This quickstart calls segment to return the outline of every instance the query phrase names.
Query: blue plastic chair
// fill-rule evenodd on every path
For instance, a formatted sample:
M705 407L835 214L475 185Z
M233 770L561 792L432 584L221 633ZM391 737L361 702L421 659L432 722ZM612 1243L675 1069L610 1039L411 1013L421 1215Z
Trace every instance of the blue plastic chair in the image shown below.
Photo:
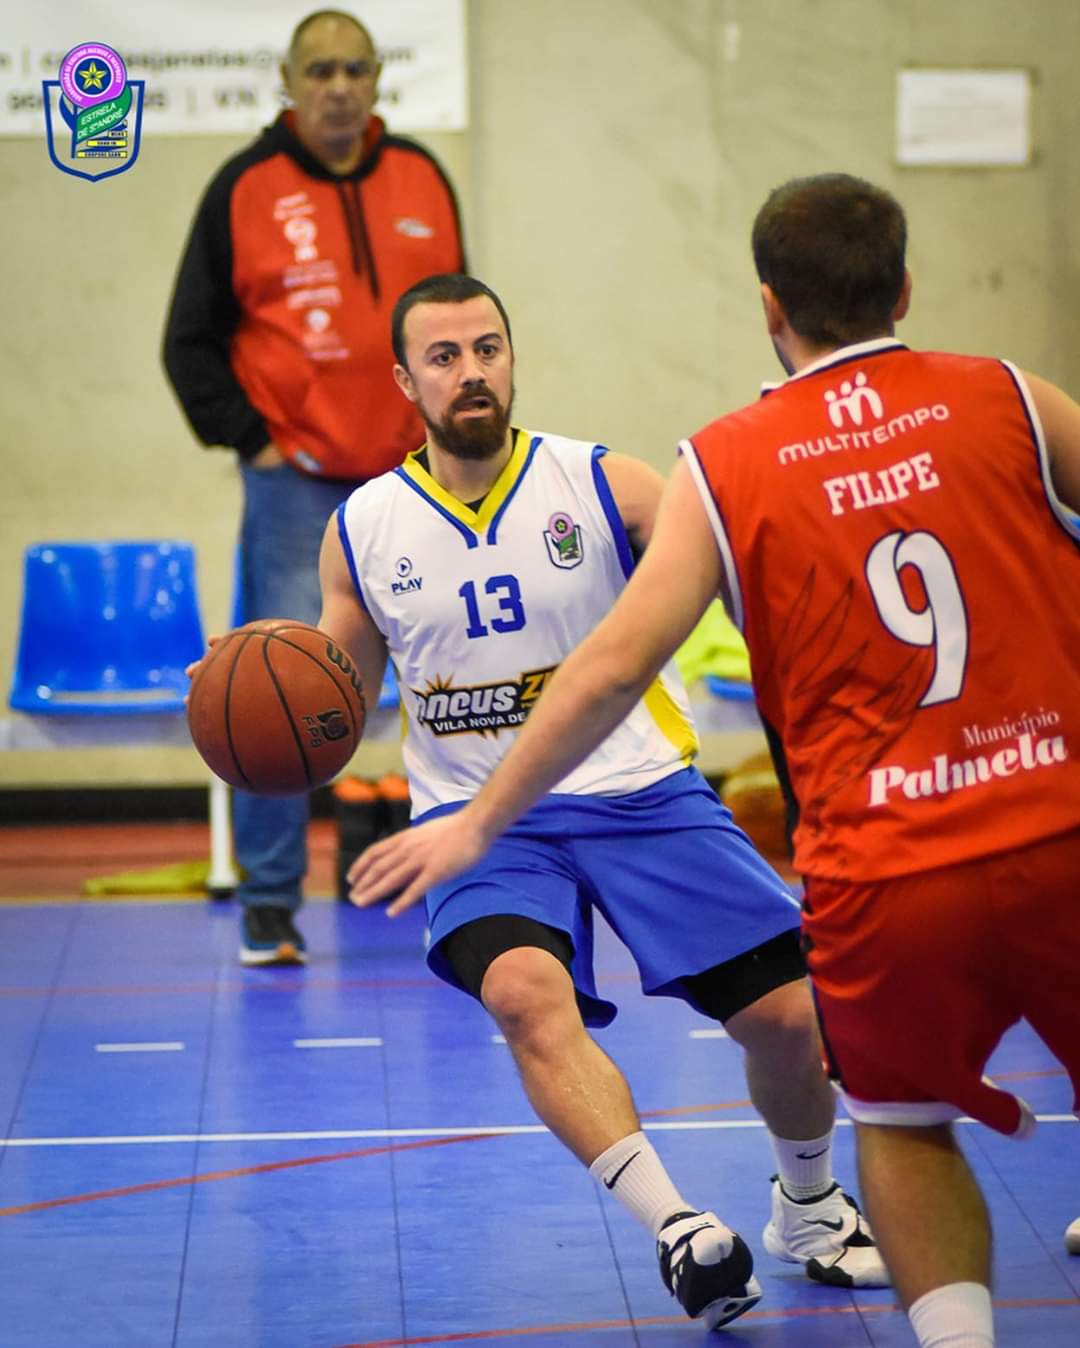
M400 706L400 694L393 665L388 660L377 704L378 709L393 709Z
M710 674L705 676L704 681L710 693L715 697L735 701L754 701L754 694L752 684L741 681L724 679L714 675Z
M31 713L98 716L182 711L189 683L183 669L205 651L196 584L194 549L190 543L173 541L123 541L115 542L59 542L34 544L25 551L23 603L16 665L9 700L13 709Z

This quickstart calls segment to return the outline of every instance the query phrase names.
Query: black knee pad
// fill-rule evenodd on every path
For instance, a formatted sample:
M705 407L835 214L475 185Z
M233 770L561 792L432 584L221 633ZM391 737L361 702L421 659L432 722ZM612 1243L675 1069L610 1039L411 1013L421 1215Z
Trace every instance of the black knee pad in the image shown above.
M792 929L742 954L698 974L681 979L687 1001L704 1015L719 1022L724 1022L778 987L805 977L807 972L798 929Z
M503 914L479 918L459 926L440 942L439 950L455 977L466 991L479 1000L482 982L489 966L498 956L512 949L527 947L539 948L550 952L570 973L573 955L573 945L567 933L528 917L510 914Z

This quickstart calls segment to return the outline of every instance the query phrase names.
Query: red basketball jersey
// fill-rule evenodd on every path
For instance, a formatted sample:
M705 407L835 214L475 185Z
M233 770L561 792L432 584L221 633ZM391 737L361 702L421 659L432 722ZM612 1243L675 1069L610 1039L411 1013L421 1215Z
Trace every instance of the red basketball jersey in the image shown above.
M1031 842L1080 825L1080 546L1050 485L1045 446L1030 394L1016 368L996 360L911 351L890 338L843 349L766 394L759 402L712 423L681 446L708 510L722 556L733 616L747 638L759 706L782 741L800 810L795 861L801 873L867 881L931 869Z

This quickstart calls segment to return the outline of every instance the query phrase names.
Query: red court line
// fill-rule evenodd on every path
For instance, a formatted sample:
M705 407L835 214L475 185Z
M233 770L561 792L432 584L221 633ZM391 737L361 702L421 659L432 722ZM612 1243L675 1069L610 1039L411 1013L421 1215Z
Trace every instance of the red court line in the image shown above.
M687 1317L670 1316L548 1325L481 1331L465 1331L449 1334L355 1342L338 1346L338 1348L406 1348L411 1345L490 1340L505 1337L540 1336L559 1333L601 1331L611 1329L631 1329L649 1326L678 1325L691 1328ZM748 1326L752 1321L783 1320L841 1315L890 1314L901 1313L900 1305L893 1304L835 1305L819 1307L795 1307L783 1309L747 1312L739 1318L740 1326ZM995 1299L994 1306L1000 1309L1068 1308L1080 1306L1080 1298L1066 1299Z
M507 1135L500 1133L485 1133L422 1140L410 1143L394 1144L276 1162L173 1179L155 1181L85 1194L63 1197L0 1209L0 1217L8 1217L114 1198L136 1195L192 1185L263 1174L331 1162L483 1140Z
M86 1194L64 1197L0 1209L0 1217L8 1217L55 1208L197 1184L268 1173L312 1165L384 1154L509 1136L502 1132L486 1132L360 1149L258 1165L169 1180L156 1181ZM753 1106L749 1099L640 1111L640 1118L645 1119L708 1113ZM1049 1073L1031 1073L1031 1075L1053 1075ZM410 1340L410 1342L425 1342L429 1340Z
M318 1164L354 1159L390 1153L508 1136L504 1133L496 1132L420 1140L412 1143L393 1144L263 1164L187 1177L149 1182L79 1195L68 1196L0 1209L0 1218L20 1215L62 1207L165 1190L190 1185L258 1175ZM745 1100L642 1112L641 1118L704 1112L749 1106L751 1101Z
M753 1108L752 1100L748 1099L705 1104L640 1111L638 1116L643 1119L688 1115L742 1108Z

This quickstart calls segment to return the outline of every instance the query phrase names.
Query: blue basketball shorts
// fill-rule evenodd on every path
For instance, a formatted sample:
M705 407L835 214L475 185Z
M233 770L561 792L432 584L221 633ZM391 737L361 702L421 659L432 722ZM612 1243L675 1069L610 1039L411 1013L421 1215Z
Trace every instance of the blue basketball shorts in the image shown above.
M426 899L430 936L427 961L434 974L456 986L461 986L440 951L440 943L459 926L486 916L513 914L531 918L567 933L575 950L571 971L585 1023L600 1027L613 1021L617 1008L597 995L593 965L593 911L599 911L634 958L645 994L683 996L679 981L742 954L800 925L799 905L783 881L759 855L698 770L690 766L640 791L617 797L552 794L545 797L497 840L479 864L428 893ZM458 803L437 807L413 822L420 823L461 808Z

